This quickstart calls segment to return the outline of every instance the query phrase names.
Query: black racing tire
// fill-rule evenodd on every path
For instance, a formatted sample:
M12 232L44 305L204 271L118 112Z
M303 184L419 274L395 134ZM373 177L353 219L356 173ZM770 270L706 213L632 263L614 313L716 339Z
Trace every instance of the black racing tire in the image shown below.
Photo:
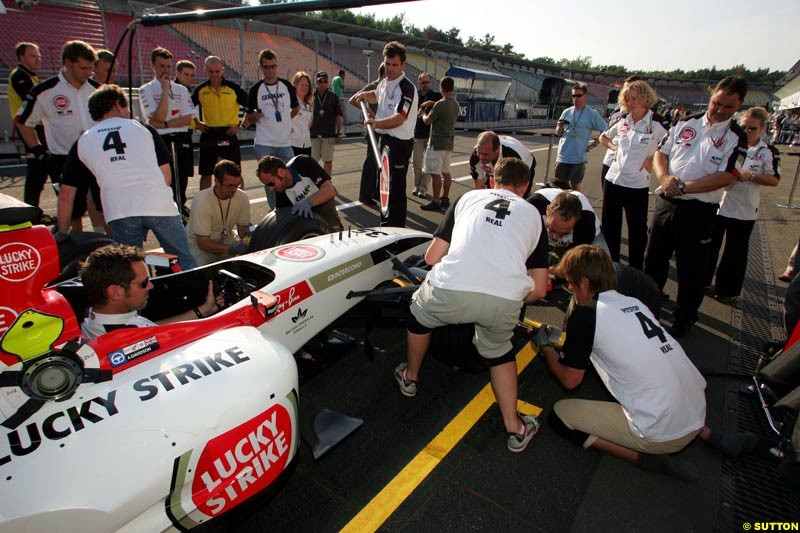
M248 251L253 252L262 250L282 244L286 244L300 240L330 233L332 229L325 220L316 213L312 213L312 219L306 219L291 213L291 208L277 208L266 215L258 225L251 238Z
M472 341L474 334L474 324L455 324L432 329L429 353L442 362L470 373L483 373L489 368L487 361L479 354Z
M58 246L61 274L57 280L60 281L73 278L78 276L82 262L96 249L109 244L114 244L116 241L104 234L91 232L83 232L79 233L70 234L68 240Z

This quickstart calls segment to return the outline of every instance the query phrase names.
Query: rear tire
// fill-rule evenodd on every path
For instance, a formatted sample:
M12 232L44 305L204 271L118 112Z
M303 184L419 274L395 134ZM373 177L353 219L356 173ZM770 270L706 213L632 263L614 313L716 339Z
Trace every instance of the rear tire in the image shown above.
M482 373L489 368L487 361L478 353L472 341L474 334L474 324L455 324L432 329L431 341L429 349L429 353L436 358L446 364L453 366L470 373Z
M251 238L248 251L253 252L262 250L282 244L286 244L300 240L330 233L332 230L325 220L316 213L312 213L312 219L306 219L291 213L291 208L277 208L266 215L258 225Z
M82 232L69 235L69 240L58 246L61 274L57 281L60 281L73 278L78 276L82 262L96 249L109 244L114 244L116 241L104 234L91 232Z

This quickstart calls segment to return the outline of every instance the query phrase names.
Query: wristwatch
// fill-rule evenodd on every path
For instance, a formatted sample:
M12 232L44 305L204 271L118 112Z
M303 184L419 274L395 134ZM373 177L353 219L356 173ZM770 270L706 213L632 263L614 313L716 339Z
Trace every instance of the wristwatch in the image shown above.
M683 193L685 189L685 183L683 182L679 182L677 186L679 190Z

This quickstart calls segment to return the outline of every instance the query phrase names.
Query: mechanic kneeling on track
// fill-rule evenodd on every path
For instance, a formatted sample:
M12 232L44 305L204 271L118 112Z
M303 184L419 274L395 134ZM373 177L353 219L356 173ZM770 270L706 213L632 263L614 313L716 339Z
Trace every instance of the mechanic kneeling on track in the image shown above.
M149 292L153 288L143 256L135 247L118 244L112 244L97 249L89 255L80 273L91 307L81 326L82 334L89 338L94 338L117 329L161 325L211 316L219 310L220 301L214 295L212 282L208 281L208 291L205 301L200 305L177 315L154 322L140 315L139 311L147 305Z
M287 163L274 156L264 156L259 160L257 170L259 180L268 188L276 193L276 208L287 207L292 207L292 213L307 219L312 219L312 212L316 213L326 221L333 231L337 231L342 228L335 205L336 190L327 172L311 157L304 155L300 155L293 158Z
M522 452L538 430L539 424L534 415L521 416L517 411L517 376L514 350L510 341L523 303L529 303L545 296L547 279L547 237L542 228L542 220L535 208L521 197L529 184L529 167L518 159L506 158L499 161L495 170L495 189L474 190L463 195L448 209L425 255L426 262L434 266L425 281L412 298L408 331L407 363L400 364L395 370L394 375L402 393L409 398L416 395L419 372L430 343L430 329L451 324L475 323L474 343L478 351L489 363L491 382L508 436L507 445L512 452Z
M617 402L597 401L573 398L557 401L548 420L556 432L574 444L604 452L633 464L642 469L690 481L698 478L697 470L691 463L666 455L679 452L698 436L730 457L754 449L759 437L751 433L723 434L704 426L706 410L705 380L675 339L666 332L646 306L637 299L617 292L617 275L608 252L595 245L581 245L567 251L557 269L557 274L567 279L574 298L575 307L567 319L566 338L562 354L554 349L544 328L540 328L533 340L554 377L566 388L572 390L580 384L590 363L594 365L600 378Z

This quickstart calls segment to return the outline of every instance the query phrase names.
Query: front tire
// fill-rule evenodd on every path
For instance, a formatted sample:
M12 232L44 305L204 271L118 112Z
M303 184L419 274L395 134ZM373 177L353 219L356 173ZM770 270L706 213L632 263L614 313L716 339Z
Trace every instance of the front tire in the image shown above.
M291 243L300 240L330 233L332 229L325 220L316 213L312 213L312 219L306 219L291 213L290 207L276 209L267 214L258 225L251 238L248 251L253 252L262 250L279 245Z

